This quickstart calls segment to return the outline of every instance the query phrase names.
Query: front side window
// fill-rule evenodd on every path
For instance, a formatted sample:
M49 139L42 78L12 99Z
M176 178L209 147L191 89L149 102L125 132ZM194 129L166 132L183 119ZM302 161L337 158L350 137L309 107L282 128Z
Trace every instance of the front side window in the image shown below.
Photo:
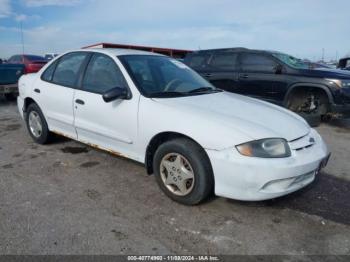
M84 79L83 84L83 89L88 91L101 94L113 88L119 87L120 88L126 88L126 82L121 72L113 60L109 57L105 55L101 54L94 54L87 68Z
M210 62L210 66L215 69L233 70L236 68L237 62L237 53L216 53L218 54L214 54Z
M53 76L52 81L56 84L57 84L70 87L74 87L76 84L78 77L80 69L84 61L88 54L89 53L83 52L79 53L70 53L66 55L65 55L61 58L60 59Z
M310 67L310 65L308 63L304 62L300 59L294 57L287 54L281 53L273 53L274 58L275 57L285 64L286 64L291 67L297 69L309 69Z
M138 88L142 94L148 97L167 97L180 96L204 94L207 93L221 91L214 87L207 81L183 63L175 59L163 56L149 55L124 55L119 57L125 67Z
M346 66L344 67L350 67L350 59L346 61Z
M262 54L247 53L243 53L241 56L241 67L243 71L252 72L265 72L270 73L275 72L275 67L277 64L274 60L267 56Z

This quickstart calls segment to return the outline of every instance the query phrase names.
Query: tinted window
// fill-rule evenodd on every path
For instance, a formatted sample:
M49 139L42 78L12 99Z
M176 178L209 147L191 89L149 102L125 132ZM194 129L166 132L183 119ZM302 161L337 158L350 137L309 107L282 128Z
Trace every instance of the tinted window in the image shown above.
M193 68L197 68L204 67L205 65L205 63L209 55L205 54L199 54L195 55L189 55L189 56L185 61L186 64Z
M7 62L12 63L21 63L22 61L21 56L17 55L13 56L9 59L9 61Z
M13 63L15 58L15 56L13 56L9 58L8 61L9 63Z
M247 71L268 72L272 72L276 69L273 68L276 66L276 62L274 60L267 56L260 54L242 54L241 59L241 66L243 71Z
M42 80L49 81L49 82L52 81L52 77L57 63L56 61L50 65L45 71L42 75Z
M123 76L121 72L113 60L109 57L105 55L101 54L95 54L90 61L85 74L83 85L84 90L93 92L98 93L103 93L113 88L117 87L124 88L127 86Z
M231 69L231 70L236 68L237 60L237 53L216 53L218 54L214 54L210 62L210 66L217 69Z
M73 87L76 83L79 71L82 64L84 60L88 54L86 53L71 53L62 57L59 62L54 73L53 79L52 81L57 84L67 86Z

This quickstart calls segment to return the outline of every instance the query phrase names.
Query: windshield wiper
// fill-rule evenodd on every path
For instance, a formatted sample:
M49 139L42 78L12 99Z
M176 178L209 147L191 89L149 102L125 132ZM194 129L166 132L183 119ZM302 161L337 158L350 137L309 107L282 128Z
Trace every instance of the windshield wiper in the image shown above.
M151 92L150 97L158 98L167 97L171 97L184 96L187 94L183 92L169 91L167 92L158 92L152 93Z
M200 93L215 92L220 92L223 90L211 87L200 87L195 89L194 89L186 93Z

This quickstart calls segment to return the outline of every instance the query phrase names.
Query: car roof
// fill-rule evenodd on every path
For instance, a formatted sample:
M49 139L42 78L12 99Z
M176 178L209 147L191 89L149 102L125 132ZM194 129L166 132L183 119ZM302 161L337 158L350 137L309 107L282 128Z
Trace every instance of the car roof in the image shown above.
M72 52L77 51L81 51L92 52L90 51L102 53L112 56L131 55L145 55L164 56L161 54L150 52L145 51L130 49L112 48L85 48L83 49L75 50Z
M198 54L205 53L222 52L246 52L263 53L282 53L277 51L271 50L262 50L250 49L242 47L237 47L233 48L224 48L216 49L198 50L191 53L190 52L190 56L192 53L193 55Z

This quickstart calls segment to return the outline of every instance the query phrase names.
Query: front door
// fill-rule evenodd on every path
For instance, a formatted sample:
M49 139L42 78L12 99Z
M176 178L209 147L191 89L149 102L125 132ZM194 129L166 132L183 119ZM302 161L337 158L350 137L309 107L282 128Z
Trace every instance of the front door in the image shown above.
M111 89L116 87L123 88L128 88L126 81L114 60L108 56L96 52L92 57L87 67L82 83L81 91L77 89L74 97L74 108L75 118L74 123L78 136L78 140L100 148L124 155L135 159L134 152L134 144L137 134L137 121L138 97L134 96L129 100L122 100L120 99L106 103L103 99L102 94Z
M240 56L240 71L238 77L238 87L239 85L238 93L262 99L273 102L275 102L280 89L284 89L287 84L287 81L283 75L277 70L279 63L273 59L265 54L255 53L245 53L243 52Z
M224 90L229 92L238 93L239 89L238 88L237 58L238 54L237 52L217 52L219 53L214 53L209 62L205 72L201 74L208 80L216 87Z

